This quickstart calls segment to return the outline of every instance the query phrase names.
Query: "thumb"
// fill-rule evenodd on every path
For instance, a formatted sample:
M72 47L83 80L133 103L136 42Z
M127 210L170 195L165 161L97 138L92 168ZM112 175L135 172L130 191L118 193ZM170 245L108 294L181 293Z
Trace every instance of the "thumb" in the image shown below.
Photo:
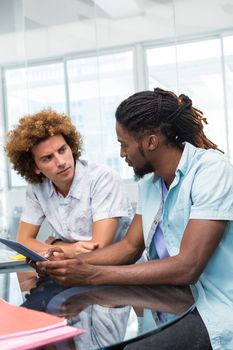
M96 249L99 245L97 242L93 242L86 241L82 242L82 247L88 249L88 250L92 250Z

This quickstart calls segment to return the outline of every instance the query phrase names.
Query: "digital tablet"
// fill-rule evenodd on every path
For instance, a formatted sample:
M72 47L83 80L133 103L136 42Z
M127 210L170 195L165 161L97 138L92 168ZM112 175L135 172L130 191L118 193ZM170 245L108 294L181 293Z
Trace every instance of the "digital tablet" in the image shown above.
M4 246L0 248L0 270L5 269L3 268L8 268L12 267L13 268L16 266L25 266L25 259L17 259L17 256L23 256L19 254L18 254L14 251L13 251L8 248Z
M27 247L22 244L18 242L6 239L0 238L0 242L4 244L13 250L23 255L34 262L41 261L46 261L47 259L36 252Z

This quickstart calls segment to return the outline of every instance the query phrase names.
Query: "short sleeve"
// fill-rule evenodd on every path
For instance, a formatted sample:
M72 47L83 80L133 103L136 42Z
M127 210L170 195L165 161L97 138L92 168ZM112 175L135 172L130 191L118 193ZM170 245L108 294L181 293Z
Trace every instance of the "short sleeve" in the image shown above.
M100 173L92 179L91 192L91 205L93 221L99 220L112 217L117 217L130 216L130 205L123 187L122 181L118 174L109 169L102 169L101 173Z
M44 213L39 202L35 193L33 185L29 184L27 188L25 205L21 216L21 221L35 225L41 225L45 217Z
M233 166L225 159L208 162L197 171L193 183L191 194L192 203L190 218L194 218L222 220L233 220Z

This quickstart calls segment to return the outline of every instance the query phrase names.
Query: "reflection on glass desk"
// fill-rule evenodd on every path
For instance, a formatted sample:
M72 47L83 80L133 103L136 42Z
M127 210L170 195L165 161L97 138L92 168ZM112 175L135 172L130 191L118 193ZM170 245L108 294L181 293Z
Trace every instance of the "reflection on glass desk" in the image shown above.
M31 273L34 271L31 267L22 261L20 263L16 261L11 261L13 262L9 265L1 264L0 267L0 298L2 298L9 302L13 303L14 304L19 304L23 302L22 290L21 289L19 282L19 277L16 272L16 270L19 274L20 272Z
M123 349L126 344L136 338L138 339L146 336L152 332L158 332L165 327L172 326L172 323L183 317L194 308L195 304L191 293L189 287L161 286L91 286L67 288L57 284L47 277L38 280L35 287L25 294L22 300L15 298L14 302L26 307L48 312L66 317L71 325L82 328L86 330L85 334L61 343L56 343L42 349L74 349L79 350L110 349ZM3 285L1 289L7 291L6 296L11 294L10 302L12 302L11 287L16 291L17 278L21 273L6 272L0 276L8 276L8 280L14 278L14 284L7 286L2 279ZM18 292L20 295L20 286L18 282ZM29 272L27 278L34 274Z

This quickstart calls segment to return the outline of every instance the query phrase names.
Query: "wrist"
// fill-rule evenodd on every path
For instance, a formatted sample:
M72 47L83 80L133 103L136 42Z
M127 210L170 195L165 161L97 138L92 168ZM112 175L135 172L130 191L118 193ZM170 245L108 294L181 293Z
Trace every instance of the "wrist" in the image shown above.
M62 242L62 240L58 238L56 238L49 244L54 245L58 244L56 243Z

